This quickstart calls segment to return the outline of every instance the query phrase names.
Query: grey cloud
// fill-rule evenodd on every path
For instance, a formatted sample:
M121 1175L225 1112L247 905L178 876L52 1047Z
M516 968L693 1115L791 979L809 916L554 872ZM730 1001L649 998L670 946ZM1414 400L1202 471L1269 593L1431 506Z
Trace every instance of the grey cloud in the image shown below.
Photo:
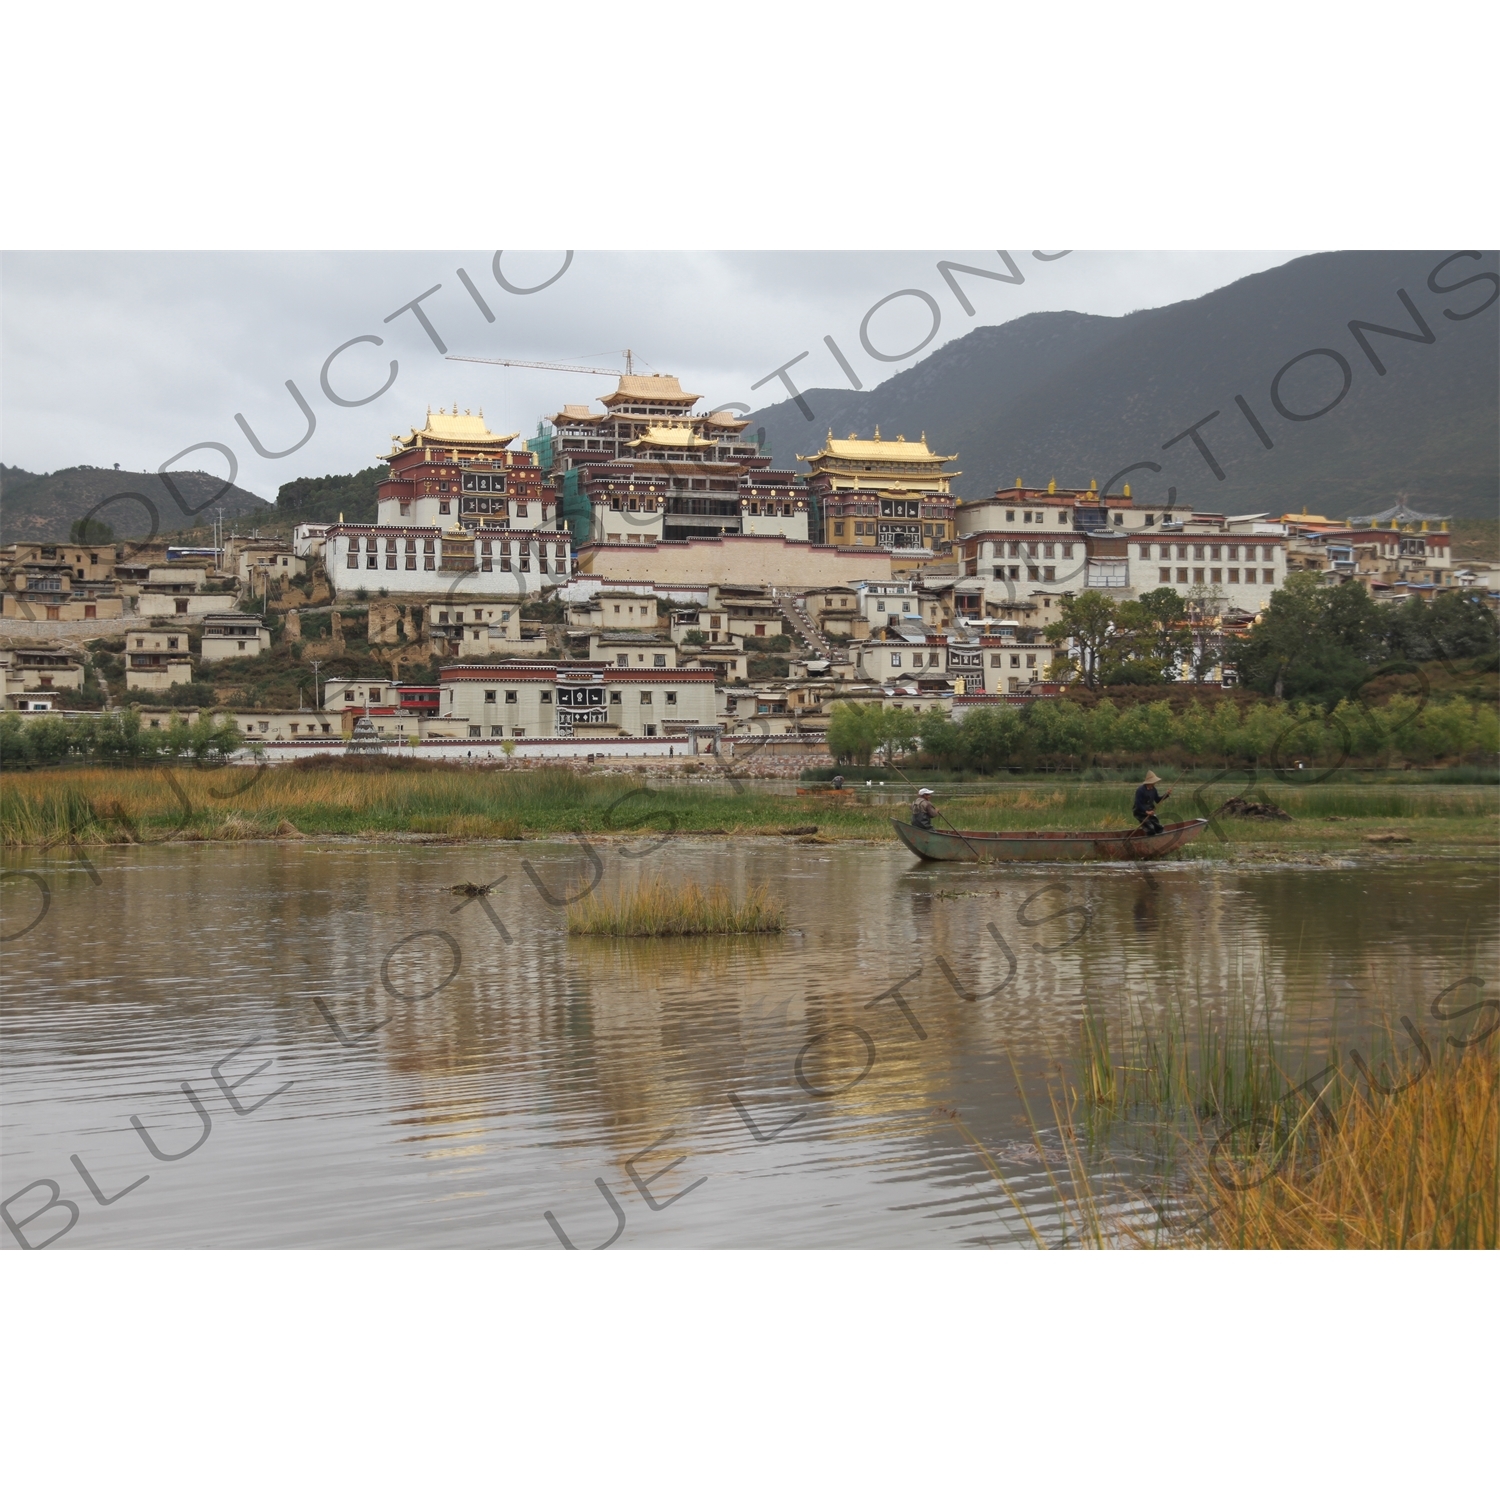
M502 290L491 273L492 250L447 252L252 253L14 253L4 256L0 324L4 462L37 471L84 463L150 470L192 442L218 441L236 450L242 485L269 498L292 477L363 468L432 404L484 409L492 429L531 434L539 417L610 389L609 377L469 365L446 361L410 312L387 324L384 317L437 283L442 289L421 304L451 352L616 367L627 345L645 368L671 372L712 402L762 402L750 385L804 349L799 386L847 383L822 338L831 334L869 387L975 326L1057 307L1111 315L1200 295L1243 275L1285 262L1293 253L1079 253L1048 263L1014 251L1027 280L1020 286L963 277L976 316L966 317L935 268L940 258L999 269L995 251L639 253L578 251L566 274L544 291L521 297ZM943 323L926 349L903 364L877 363L860 347L860 322L872 304L902 288L922 289L938 300ZM890 303L871 322L871 340L884 351L910 347L931 327L931 314L917 298ZM401 368L391 390L366 406L337 407L319 389L323 361L341 344L366 333L385 342L356 344L340 356L330 377L335 390L352 399L379 388L394 358ZM238 411L273 453L300 439L307 424L285 387L293 380L318 419L313 438L283 460L258 458L233 419ZM501 265L514 285L535 285L558 271L563 253L510 252ZM455 274L463 266L496 317L488 323Z

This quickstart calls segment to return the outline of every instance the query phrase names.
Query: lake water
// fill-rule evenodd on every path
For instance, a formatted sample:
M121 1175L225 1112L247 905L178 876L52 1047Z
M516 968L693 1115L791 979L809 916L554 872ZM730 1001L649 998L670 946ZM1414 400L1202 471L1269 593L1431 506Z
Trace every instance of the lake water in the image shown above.
M1459 978L1496 973L1498 876L1493 864L1457 861L1322 868L1222 865L968 868L921 866L899 847L643 837L629 846L525 845L175 844L6 860L1 1170L8 1214L32 1244L62 1230L53 1247L540 1247L861 1247L1011 1248L1031 1241L995 1172L1045 1229L1052 1195L1025 1116L1022 1087L1046 1130L1048 1069L1073 1055L1083 1011L1199 997L1212 1008L1257 996L1290 1035L1357 1037L1404 1012L1435 1042L1432 997ZM654 875L774 886L788 901L791 931L761 939L608 941L567 937L565 901L597 879L601 894ZM1100 1171L1102 1197L1138 1201L1128 1165ZM451 894L454 883L497 881L487 905Z

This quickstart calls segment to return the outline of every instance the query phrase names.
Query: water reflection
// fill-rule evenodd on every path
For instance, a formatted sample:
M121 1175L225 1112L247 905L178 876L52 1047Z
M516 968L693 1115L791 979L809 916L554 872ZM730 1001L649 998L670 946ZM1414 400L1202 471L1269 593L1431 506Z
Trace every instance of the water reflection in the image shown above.
M568 939L560 899L596 879L589 856L572 844L450 848L263 844L111 849L92 856L100 883L78 862L28 859L53 892L46 920L6 949L3 1080L4 1186L16 1221L48 1203L47 1179L80 1211L57 1245L557 1245L552 1220L577 1245L637 1245L1006 1245L1029 1242L1009 1193L1044 1216L1051 1189L1026 1122L1026 1100L1045 1117L1048 1081L1071 1055L1086 1005L1112 1012L1201 1000L1224 1015L1250 997L1294 1036L1355 1036L1402 1012L1419 1019L1445 983L1496 967L1496 871L1476 864L1254 870L1207 866L923 868L895 847L682 839L631 861L602 848L604 893L661 875L777 888L790 905L791 931L775 937L657 942ZM68 1222L59 1205L21 1229L36 1243ZM265 1106L242 1114L212 1073L218 1066L248 1105L291 1083ZM140 1116L174 1161L148 1156L130 1115ZM450 887L498 880L487 910ZM212 1119L200 1147L201 1125L183 1081ZM1126 1173L1105 1193L1137 1194Z

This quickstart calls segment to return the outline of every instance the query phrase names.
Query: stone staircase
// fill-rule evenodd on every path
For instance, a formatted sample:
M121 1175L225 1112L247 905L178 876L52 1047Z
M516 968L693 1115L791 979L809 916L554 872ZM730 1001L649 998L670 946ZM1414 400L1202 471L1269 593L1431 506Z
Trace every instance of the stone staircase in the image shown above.
M810 648L831 662L842 663L850 660L847 651L835 646L830 638L820 630L806 610L803 597L779 590L773 590L773 596L784 618L792 628L793 632L804 640Z

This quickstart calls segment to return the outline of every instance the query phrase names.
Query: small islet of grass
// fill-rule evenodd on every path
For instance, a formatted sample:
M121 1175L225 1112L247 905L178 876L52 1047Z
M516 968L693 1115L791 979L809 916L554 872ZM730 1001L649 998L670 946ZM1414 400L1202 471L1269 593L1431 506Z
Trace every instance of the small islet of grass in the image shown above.
M737 898L723 884L705 888L693 883L672 886L659 879L612 898L593 896L569 913L568 932L572 936L647 937L780 933L786 929L786 909L762 884Z

